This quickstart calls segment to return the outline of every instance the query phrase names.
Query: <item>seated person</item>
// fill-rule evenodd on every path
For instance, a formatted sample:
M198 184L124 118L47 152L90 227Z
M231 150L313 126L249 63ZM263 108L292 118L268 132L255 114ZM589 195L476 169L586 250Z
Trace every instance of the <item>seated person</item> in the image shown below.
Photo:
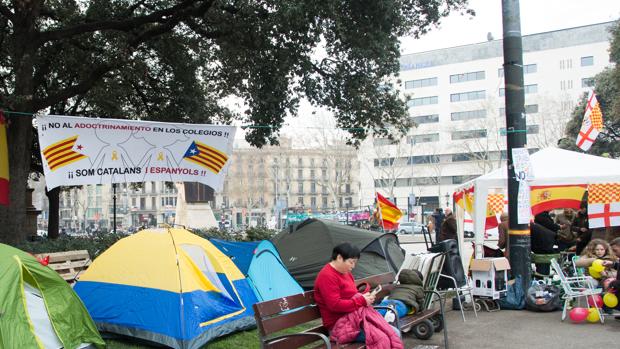
M375 299L375 295L371 293L360 293L357 289L351 272L354 268L360 256L360 251L357 247L345 242L334 247L330 261L321 269L315 281L314 292L315 301L319 309L324 327L328 329L333 338L336 324L341 324L340 320L346 320L348 316L364 312L361 316L377 316L373 318L384 338L389 338L393 348L403 348L399 330L392 327L371 307ZM351 341L368 343L365 332L367 327L354 329L360 333ZM377 338L374 330L369 336ZM355 326L359 326L360 322L365 324L369 321L362 320ZM364 311L366 307L370 307L368 312ZM350 325L349 322L343 325Z
M595 260L600 259L604 261L613 262L611 263L603 263L606 265L606 269L601 273L601 277L598 279L604 279L612 277L616 278L615 271L611 270L611 266L617 259L610 246L606 241L599 239L593 239L586 247L580 258L575 263L576 266L586 268L586 272L589 273L587 268L590 267Z
M397 312L400 317L408 314L412 314L420 311L424 303L423 276L418 270L403 269L400 273L398 278L399 284L390 292L389 299L383 301L380 305L394 305L397 311L399 310L399 303L395 304L392 302L401 302L405 308L403 312Z

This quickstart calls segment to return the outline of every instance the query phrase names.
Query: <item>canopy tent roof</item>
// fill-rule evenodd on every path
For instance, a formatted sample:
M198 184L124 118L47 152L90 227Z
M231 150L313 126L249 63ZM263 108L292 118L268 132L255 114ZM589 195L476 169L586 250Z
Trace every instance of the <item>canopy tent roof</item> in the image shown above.
M614 182L620 182L620 160L606 158L557 148L545 148L531 155L530 159L533 179L527 181L530 186L551 185L586 184ZM456 190L458 191L474 187L474 211L473 216L475 233L484 230L488 190L492 188L507 188L507 172L506 165L502 167L463 184ZM483 234L476 234L476 246L482 247Z

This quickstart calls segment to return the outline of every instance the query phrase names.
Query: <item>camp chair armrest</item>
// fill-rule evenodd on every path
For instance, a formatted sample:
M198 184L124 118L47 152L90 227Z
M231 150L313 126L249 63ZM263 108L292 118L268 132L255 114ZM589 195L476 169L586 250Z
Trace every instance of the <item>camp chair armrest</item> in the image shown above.
M387 306L381 306L377 305L372 307L376 310L379 309L384 309L388 311L390 311L395 314L395 319L393 323L398 327L399 319L400 321L399 316L395 309L393 307Z
M301 332L303 333L299 333L287 334L278 336L264 340L265 344L269 343L274 342L281 339L291 337L310 336L314 336L318 337L317 340L321 340L324 342L326 349L331 349L331 345L330 341L328 337L321 333L313 332Z

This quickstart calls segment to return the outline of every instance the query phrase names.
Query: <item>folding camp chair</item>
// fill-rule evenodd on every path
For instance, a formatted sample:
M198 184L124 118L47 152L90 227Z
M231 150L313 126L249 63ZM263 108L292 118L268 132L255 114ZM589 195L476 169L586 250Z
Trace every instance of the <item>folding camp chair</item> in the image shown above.
M562 322L566 317L567 309L570 303L574 299L578 299L582 297L590 297L599 315L600 322L604 324L604 317L602 311L598 306L594 297L594 295L599 295L603 292L601 288L597 288L595 289L591 287L586 277L581 276L567 277L561 267L557 260L553 259L551 262L551 266L554 271L560 278L561 284L564 294L562 297L564 299L564 303L562 315Z

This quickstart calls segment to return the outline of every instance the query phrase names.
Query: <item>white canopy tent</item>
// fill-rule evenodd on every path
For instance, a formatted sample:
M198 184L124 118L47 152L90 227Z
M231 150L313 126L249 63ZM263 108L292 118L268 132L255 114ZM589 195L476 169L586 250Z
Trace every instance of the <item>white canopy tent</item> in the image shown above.
M548 185L586 184L616 182L620 182L620 160L605 158L557 148L547 148L530 155L531 168L533 173L533 179L527 182L531 186ZM473 216L477 258L482 256L482 247L484 240L484 229L485 225L487 197L490 189L498 188L507 189L507 166L502 167L463 184L456 191L474 187L474 203ZM459 239L461 244L463 235L462 224L459 224ZM456 216L462 216L462 212Z

